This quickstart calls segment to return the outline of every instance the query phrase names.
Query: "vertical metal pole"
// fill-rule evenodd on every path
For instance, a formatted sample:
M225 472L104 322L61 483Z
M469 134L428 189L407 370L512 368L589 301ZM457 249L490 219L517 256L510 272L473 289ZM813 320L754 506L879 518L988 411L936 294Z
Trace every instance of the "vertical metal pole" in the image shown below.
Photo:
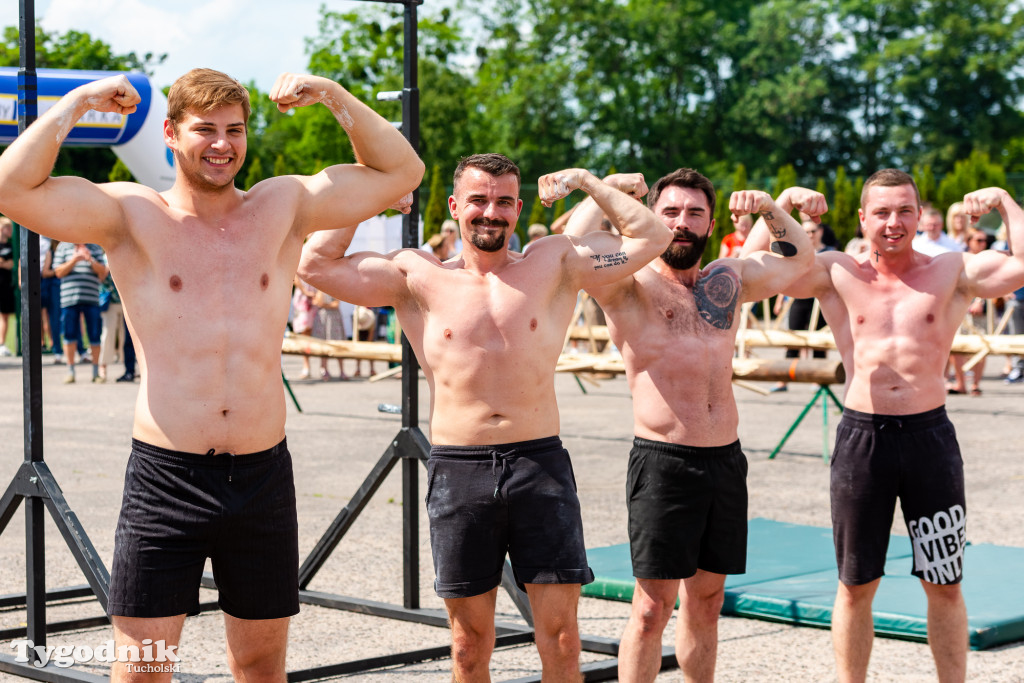
M41 344L39 236L20 225L21 297L22 318L21 339L23 367L24 423L24 452L26 461L43 462L42 432ZM36 646L46 644L45 552L45 507L42 498L34 496L26 500L26 582L27 636ZM20 0L18 96L19 104L19 135L35 120L38 114L35 39L35 13L34 0Z
M404 606L409 609L420 608L419 589L419 490L418 481L420 465L418 452L403 453L402 466L403 482L403 556L405 569L403 582ZM419 0L407 0L405 4L403 61L404 81L402 101L402 130L413 149L419 153L419 122L417 38L418 25L416 8ZM402 386L403 398L403 428L418 429L418 384L419 366L410 344L403 334ZM403 247L417 248L419 244L419 188L413 191L413 200L410 212L403 219Z

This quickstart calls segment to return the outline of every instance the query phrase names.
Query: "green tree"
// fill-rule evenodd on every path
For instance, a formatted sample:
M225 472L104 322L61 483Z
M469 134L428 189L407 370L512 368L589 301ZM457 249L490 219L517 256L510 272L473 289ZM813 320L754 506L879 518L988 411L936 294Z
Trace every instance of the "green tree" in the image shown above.
M318 36L306 40L310 71L337 81L389 120L401 121L401 107L399 102L376 102L377 92L403 90L403 14L400 8L367 6L351 12L334 12L321 7ZM447 172L454 170L459 158L471 153L470 130L464 123L471 117L470 79L451 63L464 44L458 19L450 8L444 8L436 15L421 14L418 23L418 80L420 103L420 155L428 167L437 164ZM329 122L318 120L314 122L301 120L304 134L300 140L287 147L288 155L297 156L317 145ZM348 162L352 153L344 153L332 143L331 150L322 158L331 163ZM305 136L305 128L312 124L315 130Z
M543 205L539 198L535 198L532 205L526 224L527 229L531 225L537 223L548 225L546 218L547 210Z
M922 202L931 202L935 200L936 185L936 181L930 164L916 164L911 171Z
M111 182L134 182L135 179L131 172L121 159L119 157L108 174L108 180Z
M964 195L977 189L994 186L1006 187L1006 173L1000 165L992 162L988 154L978 150L973 150L967 158L955 162L953 171L945 176L938 186L936 205L939 209L945 211L953 203L962 200Z
M439 233L443 222L448 215L445 186L439 164L434 164L431 171L431 177L424 216L423 225L423 237L424 241Z
M251 162L248 165L248 169L245 176L244 187L246 191L265 178L260 157L255 157L250 157Z
M829 221L840 243L844 244L857 235L859 220L858 212L859 204L859 192L848 176L845 167L840 166L836 171L833 183L831 209L828 215Z

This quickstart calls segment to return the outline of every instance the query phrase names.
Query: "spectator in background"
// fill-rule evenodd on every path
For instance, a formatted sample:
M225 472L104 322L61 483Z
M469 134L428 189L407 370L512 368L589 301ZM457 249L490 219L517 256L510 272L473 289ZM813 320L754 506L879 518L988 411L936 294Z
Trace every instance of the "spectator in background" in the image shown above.
M523 254L534 243L538 240L548 235L549 231L545 225L538 223L534 223L529 226L527 232L528 241L523 249Z
M963 247L943 231L944 220L940 211L932 206L927 206L922 209L922 213L919 223L919 231L912 244L914 250L929 256L936 256L942 253L964 251Z
M819 310L816 319L812 321L815 298L801 298L793 300L789 310L788 325L790 330L810 330L813 323L815 330L824 328L826 324L824 317ZM803 220L802 227L810 239L813 250L816 254L826 251L835 251L834 247L824 244L823 238L827 231L832 232L827 225L816 223L812 220ZM785 300L789 297L779 296L776 300L774 314L779 315ZM791 348L786 350L786 358L800 358L801 349ZM775 392L788 391L788 383L779 381L770 391ZM827 356L825 350L814 350L813 357L817 359L823 359Z
M315 290L313 304L316 311L312 331L312 336L326 340L342 340L346 339L345 325L339 309L339 300L319 290ZM323 381L330 381L332 377L328 368L329 357L322 356L320 360L321 365L320 376ZM337 358L338 366L338 379L342 381L349 379L344 371L342 358Z
M99 359L102 324L99 298L101 281L106 278L109 272L103 250L97 244L62 242L56 249L53 260L54 270L61 283L62 328L64 339L64 348L68 369L68 373L64 380L66 384L75 382L75 352L82 333L80 318L84 318L92 365L92 382L103 382L99 374Z
M434 253L442 262L456 255L462 251L462 243L458 235L458 224L450 218L443 222L439 234L441 240L435 241L433 237L421 246L422 250Z
M12 350L5 345L10 321L16 311L14 279L14 254L12 242L13 224L11 220L5 217L0 217L0 356L13 356Z
M42 326L44 338L48 336L50 341L49 347L44 347L44 352L53 353L53 364L63 364L63 358L61 335L60 279L56 277L52 263L53 253L59 242L44 236L39 235L41 280L40 278Z
M731 219L734 227L734 231L724 236L722 240L718 258L738 258L742 247L753 226L753 220L750 214L745 214L738 217L732 215Z
M136 375L136 356L132 337L125 320L122 331L124 336L123 349L123 358L125 369L124 374L115 380L120 383L129 382L134 382Z
M970 324L965 320L965 324L961 329L961 333L968 334L984 334L988 332L987 317L987 300L976 296L970 303L967 313ZM964 354L952 354L950 359L954 369L954 383L947 388L947 394L965 394L968 390L966 384L966 374L963 367L968 357ZM989 248L991 239L989 235L980 229L968 228L966 234L967 252L976 254ZM983 357L973 366L970 391L971 396L978 396L982 394L979 384L984 372L985 358Z
M101 285L100 303L102 323L99 376L104 383L107 378L107 366L113 363L116 358L124 362L124 346L126 326L120 296L109 273Z
M946 228L948 236L956 243L960 246L960 251L969 250L968 235L968 231L970 224L969 215L965 212L963 202L955 202L948 209L946 215Z
M291 319L292 331L296 334L311 335L316 312L313 300L317 290L296 276L294 280L294 287L292 300ZM308 379L311 375L309 355L303 354L303 366L299 379Z

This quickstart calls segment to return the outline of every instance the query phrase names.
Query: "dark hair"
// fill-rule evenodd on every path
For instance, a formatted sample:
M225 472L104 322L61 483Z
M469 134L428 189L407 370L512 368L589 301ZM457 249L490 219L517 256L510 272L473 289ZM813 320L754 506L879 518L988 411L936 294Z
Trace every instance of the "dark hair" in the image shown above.
M681 168L660 178L656 181L647 196L647 206L653 210L665 188L672 186L697 189L702 191L707 198L710 216L714 216L716 201L716 194L713 184L709 179L693 169Z
M462 158L455 170L453 178L453 192L466 168L477 168L493 176L498 177L508 174L514 175L517 180L517 185L521 185L521 176L520 171L516 164L507 157L498 153L477 154Z
M888 168L877 171L866 180L863 187L860 202L861 207L863 210L868 189L873 186L886 187L896 187L906 185L911 185L914 189L915 195L918 206L920 207L921 203L919 191L912 176L900 170L891 168Z

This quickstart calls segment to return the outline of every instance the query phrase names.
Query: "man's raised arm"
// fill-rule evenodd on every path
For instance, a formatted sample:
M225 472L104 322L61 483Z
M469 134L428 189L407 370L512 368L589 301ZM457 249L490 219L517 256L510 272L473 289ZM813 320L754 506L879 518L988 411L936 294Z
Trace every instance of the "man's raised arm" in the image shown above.
M61 145L79 119L89 111L112 112L126 115L135 112L140 96L124 74L84 84L72 90L22 133L0 156L0 212L38 232L62 241L104 243L110 231L121 225L122 215L114 198L89 180L72 176L50 177Z
M577 271L579 287L586 288L600 286L616 281L637 271L664 251L672 241L672 231L652 212L637 199L648 192L641 174L628 174L633 180L629 183L616 182L620 187L631 186L629 194L599 179L585 169L568 169L543 176L538 180L539 194L543 203L549 206L556 200L569 195L574 189L581 189L589 194L599 211L605 215L621 234L615 235L604 232L589 233L582 237L569 236L575 246L575 257L566 263Z
M352 225L337 229L316 231L310 236L303 248L297 272L298 276L317 289L346 302L367 306L394 305L398 297L407 290L405 284L405 273L394 262L395 255L411 251L415 257L427 258L426 253L419 250L404 250L386 255L370 252L359 252L348 256L347 252L358 226ZM409 193L387 208L398 210L407 213L413 196Z
M311 196L300 227L305 234L314 230L351 226L379 213L415 189L423 177L424 165L400 131L337 83L329 79L316 76L285 73L279 76L269 96L283 113L292 108L321 103L330 110L351 141L357 163L333 166L305 180Z
M791 212L796 209L812 217L815 221L828 210L826 199L821 193L801 187L792 187L785 189L773 203L768 193L746 191L734 193L730 199L730 210L735 215L742 213L756 213L760 215L742 248L740 258L744 291L742 296L745 301L756 301L781 292L803 298L815 296L820 277L827 277L827 271L816 260L810 240L800 224L792 217Z
M995 186L966 194L964 198L964 211L975 219L993 210L998 211L1007 230L1009 255L989 250L974 254L964 254L964 274L971 296L990 298L1006 295L1024 285L1024 211L1006 190Z

